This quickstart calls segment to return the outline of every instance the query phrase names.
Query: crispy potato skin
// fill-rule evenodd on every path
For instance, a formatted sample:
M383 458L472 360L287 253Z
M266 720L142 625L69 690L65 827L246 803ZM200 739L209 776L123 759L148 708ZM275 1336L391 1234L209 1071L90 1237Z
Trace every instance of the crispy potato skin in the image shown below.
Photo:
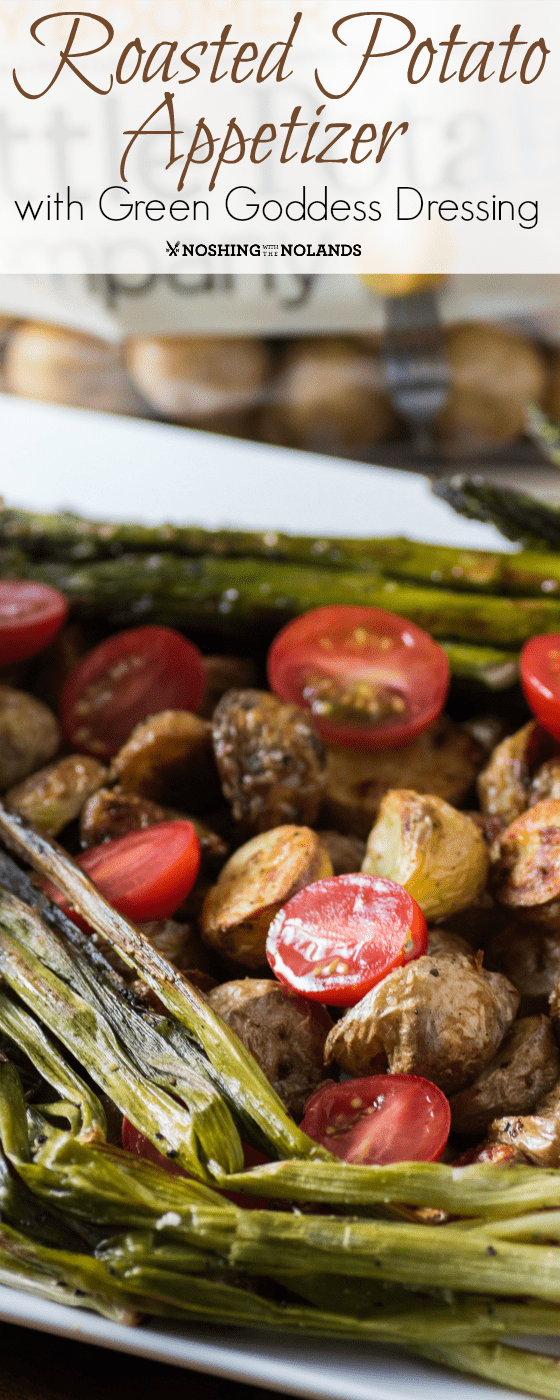
M404 887L419 905L428 920L445 918L466 908L477 900L485 888L489 866L489 854L482 834L471 818L437 797L420 794L405 789L388 791L381 804L377 821L369 836L362 870L366 873L391 879Z
M316 833L305 827L283 826L255 837L236 851L223 868L216 885L211 888L205 900L200 919L203 938L221 954L251 969L258 969L266 963L266 940L269 926L279 909L298 891L318 880L332 875L332 866L327 852Z
M520 730L509 736L496 746L487 765L478 777L477 786L482 813L487 817L496 818L506 827L525 811L529 803L532 789L531 778L537 767L554 754L558 747L553 739L535 721L531 721ZM554 794L543 793L543 797Z
M493 1057L517 1011L520 995L502 975L483 971L475 959L456 954L439 953L426 955L392 972L337 1022L328 1038L325 1051L326 1063L336 1062L342 1069L357 1076L371 1074L373 1062L382 1050L387 1056L390 1072L421 1075L436 1083L446 1094L455 1093L473 1080Z
M532 1114L497 1118L491 1123L488 1134L488 1139L491 1144L503 1144L524 1155L525 1159L536 1165L555 1168L560 1166L560 1082L540 1100Z
M325 1008L309 1001L272 980L248 978L223 984L209 994L208 999L211 1006L237 1034L254 1057L278 1094L287 1110L298 1122L301 1118L308 1098L324 1077L323 1055L326 1038L333 1023Z
M418 793L438 796L457 807L463 802L472 786L483 760L482 750L473 737L446 717L442 717L412 744L397 749L375 752L364 752L333 746L327 748L326 792L321 814L322 824L367 839L385 793L391 789L406 787Z
M165 803L200 814L211 809L220 799L220 788L212 754L210 724L188 711L169 710L160 712L137 725L126 743L112 761L109 778L127 793L131 792L155 802Z
M77 753L39 770L8 791L5 802L37 826L45 835L56 836L67 823L78 816L86 800L100 787L107 777L107 771L96 759Z
M560 801L548 800L537 804L525 812L512 823L495 843L492 849L492 864L491 883L493 892L498 902L535 922L560 930Z
M234 818L246 831L263 832L280 825L290 823L312 824L317 817L324 787L325 755L323 745L314 732L306 712L294 705L285 704L269 693L255 690L233 690L224 695L214 714L213 725L214 751L225 797L231 804Z
M560 932L540 926L535 927L509 923L505 928L496 932L487 943L484 956L487 969L503 973L517 988L521 997L520 1011L523 1016L547 1011L550 998L560 980Z
M550 1018L544 1015L523 1018L514 1022L494 1057L472 1084L451 1098L452 1130L456 1133L480 1137L496 1117L531 1113L541 1098L553 1088L560 1075L560 1058Z
M0 686L0 790L4 791L19 783L53 758L60 746L61 734L57 719L49 708L31 695L8 686Z

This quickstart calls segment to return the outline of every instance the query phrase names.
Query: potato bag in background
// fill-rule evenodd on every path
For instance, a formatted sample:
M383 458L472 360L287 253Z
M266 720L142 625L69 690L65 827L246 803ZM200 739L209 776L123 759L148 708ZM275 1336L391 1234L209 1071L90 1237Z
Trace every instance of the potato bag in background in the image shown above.
M158 415L194 428L204 428L223 433L243 433L249 430L251 411L260 403L264 386L271 373L270 356L266 342L253 337L239 338L200 336L146 336L132 338L126 348L126 361L133 384Z
M326 337L295 340L287 347L281 359L271 393L271 401L264 408L257 426L257 433L263 440L279 444L351 457L365 455L393 429L397 419L385 385L379 341L361 344L348 337Z
M60 326L29 322L20 325L13 334L6 353L5 370L6 387L10 392L26 397L115 413L147 415L147 404L130 382L119 345Z

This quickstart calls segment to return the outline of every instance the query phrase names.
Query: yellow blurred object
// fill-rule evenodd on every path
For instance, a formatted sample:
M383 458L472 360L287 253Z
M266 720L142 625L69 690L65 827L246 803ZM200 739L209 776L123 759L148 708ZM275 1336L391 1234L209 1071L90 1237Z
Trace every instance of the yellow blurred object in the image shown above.
M361 281L372 290L385 297L407 297L432 287L445 280L445 274L402 273L400 274L360 274Z

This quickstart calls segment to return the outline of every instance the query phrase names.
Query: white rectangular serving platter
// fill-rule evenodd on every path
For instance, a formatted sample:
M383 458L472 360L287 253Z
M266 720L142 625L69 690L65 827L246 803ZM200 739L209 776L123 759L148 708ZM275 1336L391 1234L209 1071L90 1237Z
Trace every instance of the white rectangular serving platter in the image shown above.
M428 482L421 476L225 439L169 426L46 405L0 396L1 491L7 504L45 510L67 507L96 517L129 520L190 522L212 527L222 525L323 535L405 535L433 542L467 547L512 549L492 527L461 519L431 495ZM93 1314L42 1301L20 1291L0 1288L0 1318L20 1325L303 1397L326 1397L330 1400L511 1400L512 1391L474 1381L410 1359L388 1348L287 1337L241 1330L158 1323L137 1328L120 1327Z

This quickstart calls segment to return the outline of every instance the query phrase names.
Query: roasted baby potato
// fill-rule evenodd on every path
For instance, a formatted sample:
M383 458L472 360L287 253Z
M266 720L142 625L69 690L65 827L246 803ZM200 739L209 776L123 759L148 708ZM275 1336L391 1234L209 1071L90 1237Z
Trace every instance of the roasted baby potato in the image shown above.
M481 748L466 731L443 716L412 744L395 749L367 752L334 746L328 746L325 797L321 813L322 823L339 830L367 838L377 815L383 795L390 789L406 787L418 793L428 793L460 806L472 786L483 760Z
M248 831L262 832L285 823L312 824L316 819L323 793L325 760L323 745L315 734L306 712L294 705L283 703L270 693L253 690L233 690L224 695L214 714L213 733L214 751L225 797L231 804L234 818Z
M508 923L504 929L496 932L486 945L484 958L487 969L502 972L517 988L521 997L520 1011L522 1015L531 1015L547 1011L550 997L560 980L560 932L544 927L534 927Z
M245 689L255 687L258 683L258 668L253 658L222 655L205 655L203 659L207 678L203 701L197 713L202 717L211 720L217 705L224 694L231 689Z
M255 1058L289 1112L298 1122L301 1118L308 1098L324 1077L324 1045L333 1022L324 1007L314 1004L273 980L247 978L229 982L215 988L208 996L209 1003L239 1037Z
M192 925L180 923L171 919L146 922L138 925L153 947L182 971L194 969L206 972L210 970L210 961L208 951L204 945L199 934Z
M452 957L463 957L472 958L473 954L472 946L461 936L442 927L428 930L428 954L433 957L442 954Z
M507 826L526 810L530 797L532 776L539 765L552 756L558 747L553 740L533 719L520 730L504 739L494 750L488 764L480 774L477 783L478 793L482 811L486 816L499 818L503 826Z
M489 866L489 854L481 832L470 818L439 798L404 790L389 791L382 801L376 823L369 836L362 870L367 874L390 879L403 886L417 902L428 920L441 919L465 909L475 901L485 888Z
M371 1074L379 1053L386 1054L390 1072L421 1075L436 1083L448 1095L471 1083L493 1057L515 1016L519 1002L518 992L502 975L483 971L477 959L438 953L425 955L405 966L392 971L355 1006L349 1009L330 1032L325 1048L326 1064L335 1062L349 1074L359 1076Z
M537 770L528 788L528 807L532 806L541 801L551 799L560 800L560 758L555 756L542 764Z
M328 851L335 875L360 872L366 851L366 844L361 838L329 830L319 830L318 834Z
M533 1113L527 1115L500 1117L493 1120L488 1131L489 1144L502 1144L514 1150L516 1154L538 1166L556 1168L560 1165L560 1082L537 1103Z
M102 787L83 806L80 821L80 837L82 846L87 847L125 835L129 832L151 826L160 822L178 819L190 820L198 837L202 860L212 864L224 860L228 853L228 846L219 834L200 818L178 812L131 793L124 793L118 788Z
M501 904L515 911L518 916L560 931L560 801L549 800L537 804L517 818L495 843L492 852L491 882L494 895Z
M145 828L168 819L165 808L133 793L126 793L117 788L100 787L85 803L82 809L80 819L80 840L83 847L98 845L105 841L119 838L133 831Z
M96 759L76 753L35 772L21 783L11 788L6 795L6 803L29 820L47 836L56 836L67 823L79 815L86 800L101 787L107 776L107 771Z
M480 1137L496 1117L531 1113L540 1099L554 1087L560 1075L560 1058L549 1016L542 1015L523 1018L514 1022L494 1057L472 1084L451 1098L452 1130L456 1133Z
M200 921L203 938L221 954L252 969L262 967L266 962L266 940L269 926L278 911L296 892L314 882L332 875L332 866L327 852L316 833L306 827L285 825L260 834L238 849L222 869L217 884L212 887L205 900Z
M208 811L220 800L221 792L212 753L210 724L188 711L168 710L159 713L138 724L125 744L112 761L109 778L127 793L132 793L158 803L166 803L182 810L191 810L198 814Z
M8 686L0 686L0 791L5 790L20 782L54 757L60 745L61 733L56 717L43 703L28 694Z

